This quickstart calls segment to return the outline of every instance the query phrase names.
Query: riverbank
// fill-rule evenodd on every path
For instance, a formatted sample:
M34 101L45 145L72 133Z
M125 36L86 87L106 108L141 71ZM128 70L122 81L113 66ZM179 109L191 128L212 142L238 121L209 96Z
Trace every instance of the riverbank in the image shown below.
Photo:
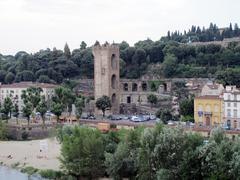
M58 159L60 155L60 145L57 141L56 139L45 139L43 140L21 141L0 141L0 161L4 165L9 167L20 168L31 166L38 169L49 169L56 170L56 171L60 169L60 163Z

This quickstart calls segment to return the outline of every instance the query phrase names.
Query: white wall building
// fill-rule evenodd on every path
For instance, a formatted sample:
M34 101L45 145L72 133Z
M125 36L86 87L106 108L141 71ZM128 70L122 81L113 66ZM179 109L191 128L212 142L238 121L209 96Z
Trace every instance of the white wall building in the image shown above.
M20 111L21 111L22 108L24 104L22 99L21 96L24 90L27 90L27 88L32 87L38 87L42 88L43 92L42 91L41 95L45 96L45 99L48 100L52 98L54 96L55 92L54 90L57 86L53 84L42 83L24 82L19 82L21 83L5 84L1 84L0 87L0 101L2 105L6 97L10 97L12 99L13 103L17 103Z
M223 94L224 106L224 116L223 118L224 126L228 126L226 127L237 129L235 128L240 128L240 91L235 87L237 86L226 86L226 88Z

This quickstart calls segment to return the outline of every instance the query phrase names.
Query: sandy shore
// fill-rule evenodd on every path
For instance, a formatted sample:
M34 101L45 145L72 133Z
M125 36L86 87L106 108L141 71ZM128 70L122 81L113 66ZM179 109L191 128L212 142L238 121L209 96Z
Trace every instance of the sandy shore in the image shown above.
M7 166L11 166L15 164L19 164L18 167L29 166L31 166L40 169L48 169L59 170L60 163L58 159L60 155L60 144L54 139L46 139L44 140L20 141L0 141L0 162L4 162L2 163ZM47 144L48 145L44 145L44 149L41 153L39 149L43 147L42 143L43 144Z

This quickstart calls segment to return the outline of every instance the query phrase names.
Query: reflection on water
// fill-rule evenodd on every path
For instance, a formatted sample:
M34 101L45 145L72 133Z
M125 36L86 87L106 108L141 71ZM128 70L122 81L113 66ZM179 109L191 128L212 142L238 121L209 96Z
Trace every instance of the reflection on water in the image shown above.
M29 177L27 174L21 173L21 172L7 167L1 166L0 167L0 180L39 180L43 178L35 177L31 177L33 176Z

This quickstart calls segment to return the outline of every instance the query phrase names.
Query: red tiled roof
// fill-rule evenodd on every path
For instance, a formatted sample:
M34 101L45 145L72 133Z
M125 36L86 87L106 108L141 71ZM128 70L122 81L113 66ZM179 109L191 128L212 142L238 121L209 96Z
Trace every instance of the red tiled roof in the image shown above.
M23 88L34 87L49 88L55 88L58 86L54 84L45 83L41 83L29 82L20 82L18 83L8 84L4 84L0 85L0 88Z

